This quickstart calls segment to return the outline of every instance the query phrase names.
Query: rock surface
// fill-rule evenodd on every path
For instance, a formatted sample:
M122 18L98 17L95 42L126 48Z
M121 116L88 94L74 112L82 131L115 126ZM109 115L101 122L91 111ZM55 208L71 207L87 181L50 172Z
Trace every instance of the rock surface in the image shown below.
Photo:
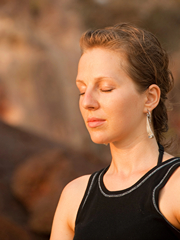
M0 121L0 211L2 216L1 221L2 222L1 231L5 225L3 234L8 233L7 238L15 231L18 233L23 229L22 236L26 240L25 235L28 235L33 240L44 240L48 239L48 236L33 235L27 227L28 217L28 213L22 205L13 195L12 188L12 179L14 172L24 161L24 159L29 157L32 155L37 154L48 148L52 148L61 146L54 143L24 131L17 128L12 127ZM6 240L6 238L1 238L0 234L0 239ZM10 239L23 239L21 238L12 238Z
M71 149L56 149L48 149L39 154L38 154L27 159L16 170L13 177L12 184L13 193L20 202L25 206L29 213L28 225L30 229L36 232L45 233L49 233L51 228L54 214L59 198L61 192L65 185L70 181L84 174L89 174L101 168L106 165L99 159L91 154L84 154L76 152Z
M109 157L108 149L92 144L78 110L78 93L75 84L77 65L80 54L78 42L81 33L90 28L102 27L124 21L132 22L150 30L157 35L171 56L171 68L175 77L175 87L169 98L174 102L174 110L169 114L170 124L169 139L174 132L177 136L176 142L178 147L171 152L175 154L180 154L180 109L179 105L180 99L180 47L179 43L180 35L180 2L173 0L162 1L156 0L139 0L135 1L113 0L45 0L1 0L0 5L0 117L4 122L0 121L0 210L2 215L0 223L5 228L0 234L0 239L17 239L48 240L52 219L61 190L67 182L83 174L90 173L102 167ZM105 159L104 163L99 159ZM27 130L21 130L20 127ZM39 235L35 233L44 233Z
M177 54L180 50L179 42L180 36L180 30L179 26L180 22L180 1L170 0L165 1L151 0L126 1L122 0L79 0L75 1L71 0L29 0L25 1L21 0L9 0L7 1L0 1L0 105L0 117L8 123L16 126L20 126L41 135L54 141L63 142L72 147L84 150L96 151L99 148L91 143L78 109L78 91L75 84L78 60L80 56L79 39L82 32L87 29L97 27L102 27L120 22L133 22L142 27L149 29L159 37L164 46L171 54L173 72L177 73L176 78L176 82L180 82L179 66L180 62L179 58ZM178 84L174 94L180 91ZM178 114L175 118L179 120Z
M105 162L91 153L85 153L73 150L66 146L54 143L19 129L10 126L0 121L0 144L1 148L0 153L0 212L3 217L0 220L5 225L3 235L11 231L17 231L17 234L23 230L22 236L26 240L25 236L26 236L33 240L48 240L54 214L59 198L61 191L66 184L73 179L84 174L89 174L105 166ZM6 237L11 236L10 233ZM22 239L18 237L14 239Z
M32 240L32 239L24 229L20 226L14 222L2 216L0 218L0 224L1 228L0 233L0 239L3 240L17 240L15 239L22 240Z

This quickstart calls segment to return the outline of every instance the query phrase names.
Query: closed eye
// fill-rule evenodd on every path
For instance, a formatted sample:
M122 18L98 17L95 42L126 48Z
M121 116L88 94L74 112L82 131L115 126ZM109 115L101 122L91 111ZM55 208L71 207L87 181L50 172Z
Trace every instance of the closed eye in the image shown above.
M114 89L107 89L105 90L101 89L102 92L110 92Z
M101 89L99 90L102 92L110 92L114 89L103 89L105 90ZM79 96L82 96L86 93L84 92L80 93L79 92Z

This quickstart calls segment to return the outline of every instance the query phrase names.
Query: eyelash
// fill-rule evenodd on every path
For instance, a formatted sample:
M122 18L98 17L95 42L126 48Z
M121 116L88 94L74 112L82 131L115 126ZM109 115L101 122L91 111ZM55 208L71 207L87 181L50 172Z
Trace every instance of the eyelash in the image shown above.
M104 92L110 92L114 89L104 90L100 89L102 90L99 91ZM85 92L81 93L78 95L81 96L85 94Z
M110 92L114 89L104 90L101 89L102 92Z

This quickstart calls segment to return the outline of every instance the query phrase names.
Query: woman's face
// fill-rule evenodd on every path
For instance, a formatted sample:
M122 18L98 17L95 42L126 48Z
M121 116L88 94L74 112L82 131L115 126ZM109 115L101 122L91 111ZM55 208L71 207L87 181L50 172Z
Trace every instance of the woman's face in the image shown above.
M94 48L86 51L81 57L79 63L76 83L80 93L80 97L79 104L81 112L87 128L93 141L98 144L123 141L132 141L132 139L137 138L142 135L147 135L145 126L146 122L145 108L144 106L146 98L145 93L140 94L137 90L135 83L132 80L123 70L121 66L125 64L125 58L121 55L111 50L100 48Z

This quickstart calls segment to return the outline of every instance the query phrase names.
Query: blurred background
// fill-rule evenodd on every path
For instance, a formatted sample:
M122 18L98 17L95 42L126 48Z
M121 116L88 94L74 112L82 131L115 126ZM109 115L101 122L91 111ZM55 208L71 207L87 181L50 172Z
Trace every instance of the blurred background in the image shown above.
M166 136L168 140L175 138L173 148L168 150L173 154L180 154L180 48L180 0L100 0L0 0L0 214L0 240L15 239L22 240L48 240L53 217L60 194L65 184L74 178L86 173L90 173L107 165L110 160L109 147L97 145L92 143L86 130L78 108L78 91L75 86L75 82L78 60L80 56L79 39L82 33L88 29L108 26L120 22L130 22L153 32L160 40L170 56L170 64L175 80L174 90L170 93L169 98L173 105L169 114L170 129Z

